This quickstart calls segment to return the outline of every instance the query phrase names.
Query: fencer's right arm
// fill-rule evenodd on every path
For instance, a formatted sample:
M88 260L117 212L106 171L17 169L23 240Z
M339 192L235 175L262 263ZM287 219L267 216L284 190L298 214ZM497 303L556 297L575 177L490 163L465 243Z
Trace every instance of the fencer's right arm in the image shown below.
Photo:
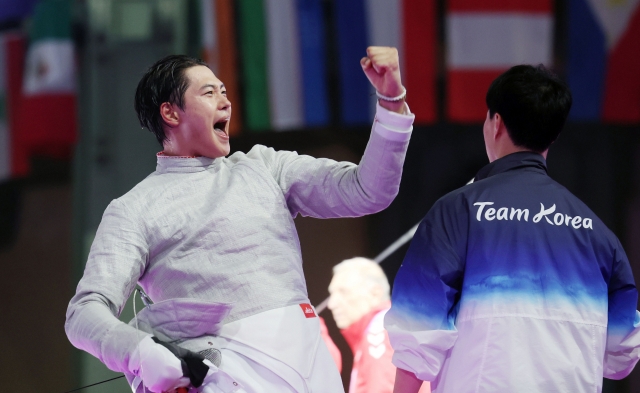
M113 371L128 372L129 361L143 335L134 328L122 322L118 318L128 298L134 289L137 282L145 270L148 250L146 238L135 218L119 200L113 200L105 211L91 247L84 273L77 287L75 296L70 301L66 315L65 331L71 343L76 347L92 354Z
M395 279L392 294L392 306L385 316L385 325L394 353L392 361L395 366L409 372L424 381L434 381L440 372L448 352L456 342L458 334L455 324L455 311L462 285L466 248L467 218L445 207L441 200L434 205L418 228Z
M173 353L186 350L174 348L122 322L118 318L125 303L145 269L148 249L145 233L136 221L137 216L130 214L120 201L114 200L106 209L92 245L84 274L78 285L77 290L68 307L65 326L65 330L69 339L73 345L92 354L112 370L139 376L151 392L162 392L189 385L192 374L191 369L197 370L199 366L191 364L191 358L204 359L200 355L189 353ZM193 381L201 383L209 368L204 365L204 374L200 371Z
M613 239L614 247L613 269L609 282L608 317L607 340L603 368L604 377L611 379L621 379L629 375L640 358L640 313L636 310L638 294L633 275L628 259L618 239Z

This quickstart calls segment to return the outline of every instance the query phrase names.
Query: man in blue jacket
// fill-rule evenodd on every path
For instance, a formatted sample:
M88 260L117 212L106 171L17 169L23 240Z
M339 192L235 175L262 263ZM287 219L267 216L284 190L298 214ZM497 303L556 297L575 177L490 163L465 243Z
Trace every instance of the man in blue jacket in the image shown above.
M603 377L618 379L628 376L638 360L640 341L636 286L628 260L618 239L586 205L547 175L546 158L548 149L562 130L572 102L570 90L559 78L544 68L523 65L511 68L492 83L486 97L488 111L483 130L489 164L480 170L472 183L446 195L435 204L421 223L395 280L391 309L386 315L385 324L395 351L393 361L398 368L394 393L417 392L422 380L431 381L433 392L601 392Z

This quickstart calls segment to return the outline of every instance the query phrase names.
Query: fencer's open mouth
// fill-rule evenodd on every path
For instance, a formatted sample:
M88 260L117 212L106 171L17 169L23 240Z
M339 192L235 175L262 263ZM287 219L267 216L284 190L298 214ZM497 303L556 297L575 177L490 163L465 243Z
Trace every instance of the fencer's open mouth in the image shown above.
M229 120L230 119L225 119L219 121L214 124L214 130L218 132L222 133L226 135L226 127Z

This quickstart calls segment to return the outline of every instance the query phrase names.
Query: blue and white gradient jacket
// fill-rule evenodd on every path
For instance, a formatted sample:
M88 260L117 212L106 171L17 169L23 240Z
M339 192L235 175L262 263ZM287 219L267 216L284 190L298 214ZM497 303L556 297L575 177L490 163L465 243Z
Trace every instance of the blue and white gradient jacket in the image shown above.
M384 320L395 352L393 361L396 366L432 383L433 392L601 392L603 377L619 379L628 375L638 361L640 341L640 314L636 311L637 291L628 260L618 239L585 204L548 176L544 157L530 152L519 152L499 159L481 169L473 183L448 194L435 203L420 225L395 280L392 296L392 307Z

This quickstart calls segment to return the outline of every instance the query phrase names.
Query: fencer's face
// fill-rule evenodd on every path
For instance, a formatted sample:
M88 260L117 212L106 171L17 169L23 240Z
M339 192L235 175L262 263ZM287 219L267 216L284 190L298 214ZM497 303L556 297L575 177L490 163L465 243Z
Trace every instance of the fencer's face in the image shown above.
M224 157L230 153L229 134L229 126L231 114L231 104L227 97L226 90L223 84L207 66L194 66L186 70L185 74L189 81L189 85L184 95L184 111L179 110L180 124L180 132L175 136L181 139L181 144L190 155L201 156L212 158Z
M356 270L345 270L334 275L329 287L330 299L329 297L328 307L332 312L336 325L341 329L347 328L372 310L380 301L380 295L378 295L372 285L361 278Z

